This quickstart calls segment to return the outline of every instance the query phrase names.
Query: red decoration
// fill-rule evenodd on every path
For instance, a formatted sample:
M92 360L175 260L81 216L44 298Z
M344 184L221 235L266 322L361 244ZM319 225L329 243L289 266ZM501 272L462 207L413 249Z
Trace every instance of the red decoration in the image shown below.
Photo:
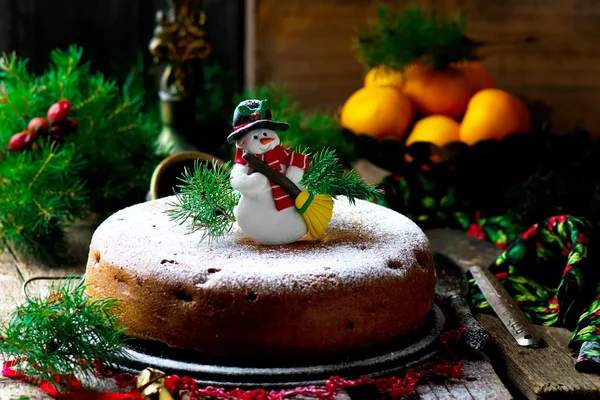
M282 165L289 166L294 166L307 172L312 157L284 148L280 144L273 149L265 153L255 155L260 159L264 161L273 168L283 173ZM271 181L270 182L273 198L275 202L276 209L280 211L294 206L294 202L289 194L279 185ZM236 164L247 165L246 161L242 158L243 150L236 146L236 152L234 161Z
M33 134L27 131L14 134L9 141L8 146L8 150L15 152L20 152L26 150L31 149L34 142L37 137Z
M78 123L74 120L70 118L67 118L66 120L66 124L68 132L68 133L72 133L74 131L78 128Z
M375 379L367 377L363 377L354 380L344 379L338 376L331 377L323 387L308 386L291 389L267 391L263 389L245 390L239 389L229 390L212 387L199 387L195 380L189 377L180 377L176 375L172 375L165 378L165 386L172 394L181 391L188 391L190 395L190 400L198 400L209 396L218 399L261 400L281 400L299 395L312 396L321 400L334 400L335 396L340 390L365 385L371 385L377 388L380 392L389 394L392 399L403 399L413 395L419 381L426 378L438 377L449 378L461 378L463 364L443 361L436 363L428 363L419 368L405 371L402 375L386 378ZM13 371L14 361L4 362L2 373L4 376L32 383L37 383L42 390L49 395L60 400L142 400L142 396L134 389L127 393L110 393L89 391L82 387L79 381L73 376L70 382L70 393L60 393L48 382L34 382L25 375ZM136 379L134 374L110 374L118 382L129 382L134 383Z
M66 119L72 108L71 103L67 100L60 100L60 101L51 106L48 110L47 115L47 120L51 123L59 122Z
M57 391L51 382L44 381L40 382L32 379L23 374L16 372L13 368L18 361L12 360L3 362L2 375L13 379L36 384L45 393L54 398L61 400L143 400L143 398L137 390L132 390L128 393L113 393L89 391L83 387L77 378L72 377L68 383L70 392L66 393Z
M43 118L39 117L36 117L31 120L28 125L27 129L30 133L34 133L37 135L47 132L49 128L49 124L47 120Z

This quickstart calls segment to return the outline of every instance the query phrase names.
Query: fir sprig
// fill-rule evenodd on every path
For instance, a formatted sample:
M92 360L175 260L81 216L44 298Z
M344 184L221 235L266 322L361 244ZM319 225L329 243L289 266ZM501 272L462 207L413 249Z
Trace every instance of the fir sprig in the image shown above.
M133 93L128 84L119 87L115 81L105 78L101 73L92 73L89 63L83 62L83 52L80 47L72 46L65 51L55 50L51 52L48 70L37 77L27 71L27 61L10 54L0 57L0 251L9 249L47 261L52 261L63 252L63 231L73 221L93 213L103 216L126 206L143 200L148 188L152 171L160 158L154 151L154 142L158 134L158 125L155 119L142 112L142 93ZM45 117L49 107L61 99L68 99L74 108L69 115L80 126L59 145L40 141L42 151L32 150L19 154L8 151L7 146L12 135L26 130L30 118Z
M466 37L467 24L464 16L459 13L452 17L445 18L441 16L434 10L427 12L421 6L413 5L400 12L393 10L387 5L378 5L377 20L367 28L358 34L355 43L360 61L368 67L381 66L400 71L413 62L431 65L438 69L447 68L450 64L465 60L472 60L476 58L475 51L478 45Z
M37 381L47 381L54 385L67 383L66 378L73 375L94 375L97 364L109 367L124 357L123 346L123 327L119 324L118 305L114 299L90 300L85 293L85 286L78 286L78 280L68 279L51 288L50 295L45 298L32 298L26 303L18 307L7 324L0 333L0 352L5 360L16 360L15 370Z
M166 212L172 220L177 221L181 224L188 223L191 231L203 230L202 239L216 239L231 231L235 218L233 211L239 200L240 194L231 187L229 180L231 171L229 163L221 165L196 162L192 171L186 169L180 179L183 183L177 186L180 190ZM312 161L300 184L310 192L317 194L330 194L334 199L340 196L346 196L353 205L356 198L379 198L384 194L380 189L368 184L354 171L349 171L344 168L336 154L335 150L324 148L312 156ZM304 154L308 154L307 148L297 150Z
M40 152L25 152L18 155L5 157L0 162L0 249L11 246L11 250L21 253L34 253L40 259L50 259L53 255L64 250L63 231L60 227L65 226L88 213L88 193L82 180L78 175L84 161L78 154L77 149L71 144L60 147L43 144Z
M379 189L372 185L367 184L354 170L347 170L340 163L335 150L324 148L312 155L312 160L307 171L300 182L309 192L323 194L330 194L334 199L340 196L346 196L351 204L355 204L355 199L360 198L380 198L384 193Z
M196 161L193 170L185 169L183 175L180 179L182 184L177 187L181 190L177 195L175 202L170 204L170 209L166 212L172 219L182 224L191 219L189 226L191 231L203 230L201 240L221 237L231 230L235 221L233 210L239 199L239 194L233 190L229 182L230 172L230 162L220 165L216 163L200 163Z

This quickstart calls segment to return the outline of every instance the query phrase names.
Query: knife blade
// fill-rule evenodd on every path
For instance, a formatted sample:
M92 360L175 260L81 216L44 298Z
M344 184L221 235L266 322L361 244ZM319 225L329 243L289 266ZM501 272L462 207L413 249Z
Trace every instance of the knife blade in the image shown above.
M484 329L474 317L471 311L466 299L468 288L468 283L466 278L460 267L449 258L439 253L435 253L433 257L436 276L436 283L438 287L438 293L449 305L458 320L463 323L466 329L464 334L461 339L466 346L471 350L477 353L481 352L485 347L488 341L488 336Z
M506 328L519 344L534 346L542 341L532 324L522 315L521 310L508 293L487 268L481 268L493 263L503 251L490 243L470 236L463 232L451 229L434 229L427 232L431 247L448 258L461 267L462 271L467 271L473 266L478 266L482 273L477 274L477 268L474 278L493 310L501 320ZM532 335L519 343L518 335ZM523 325L528 329L527 333L520 332ZM497 286L497 290L491 288ZM484 276L484 272L489 273ZM497 293L502 293L499 297Z
M474 278L487 301L508 330L520 346L528 347L538 345L541 339L534 327L525 316L512 297L504 287L492 274L487 268L483 268L479 266L471 266L469 270Z

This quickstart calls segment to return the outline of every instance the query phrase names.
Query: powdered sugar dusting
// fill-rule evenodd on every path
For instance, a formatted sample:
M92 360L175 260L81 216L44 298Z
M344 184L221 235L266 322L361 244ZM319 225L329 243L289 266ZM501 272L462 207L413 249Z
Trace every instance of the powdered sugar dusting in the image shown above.
M306 238L290 245L274 246L260 246L246 238L236 224L231 233L216 241L200 241L202 232L189 233L188 226L172 221L165 213L169 203L177 200L171 197L136 205L120 211L110 217L98 228L93 237L91 247L100 253L101 259L114 265L122 266L131 274L167 281L187 281L199 290L217 289L221 287L260 290L269 292L296 291L306 288L315 289L343 285L358 285L366 280L379 279L400 279L408 269L418 266L418 254L430 254L428 239L417 225L399 213L359 199L351 206L346 198L340 198L335 202L333 218L324 236L318 240Z

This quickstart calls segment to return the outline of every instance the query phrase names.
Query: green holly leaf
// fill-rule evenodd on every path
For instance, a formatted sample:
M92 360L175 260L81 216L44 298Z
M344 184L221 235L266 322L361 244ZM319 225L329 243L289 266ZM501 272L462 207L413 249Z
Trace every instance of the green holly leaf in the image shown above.
M524 258L525 252L526 249L524 245L518 245L509 249L506 253L506 259L512 260L512 264L516 264L517 263Z
M595 333L596 329L597 328L593 325L589 325L585 327L578 331L577 336L580 337L587 335L591 335L591 334Z
M510 282L512 282L522 284L526 284L530 283L530 281L522 275L514 274L511 273L509 278ZM514 268L511 264L510 269L511 267L514 272ZM532 284L534 283L532 282L531 282Z
M572 251L569 256L568 259L568 264L573 265L578 263L582 261L583 258L580 252L576 251Z
M486 228L486 232L488 232L488 235L494 243L503 245L509 242L506 234L502 231L500 230L492 231L488 231Z
M588 313L588 315L594 314L600 310L600 300L594 300L591 305L587 308L586 313Z
M455 191L452 187L451 189L449 189L447 194L440 199L440 206L443 207L449 207L455 204Z
M538 260L546 260L550 259L553 255L553 252L549 249L546 247L540 247L536 249L536 253L538 258Z
M593 358L600 357L600 349L589 349L585 351L585 354L588 358L595 357Z
M525 295L534 296L532 292L527 288L527 286L520 283L514 282L509 282L510 286L512 287L512 291L515 291L523 295ZM510 288L509 291L511 291Z
M567 240L568 238L566 226L564 225L567 225L563 222L564 223L558 223L556 227L556 230L557 232L563 240Z
M436 202L434 198L430 196L426 196L421 200L421 204L427 209L432 209L436 207Z
M421 175L420 180L421 184L424 191L429 192L434 190L436 186L437 185L433 182L430 182L429 180L422 176Z

